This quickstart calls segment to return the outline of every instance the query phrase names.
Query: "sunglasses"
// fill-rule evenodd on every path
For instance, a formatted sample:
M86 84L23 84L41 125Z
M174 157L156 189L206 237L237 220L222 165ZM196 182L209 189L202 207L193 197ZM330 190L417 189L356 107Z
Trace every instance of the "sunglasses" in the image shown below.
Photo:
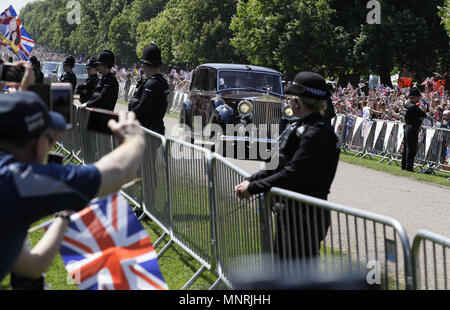
M285 96L286 100L286 103L289 104L298 104L300 100L301 99L297 96Z

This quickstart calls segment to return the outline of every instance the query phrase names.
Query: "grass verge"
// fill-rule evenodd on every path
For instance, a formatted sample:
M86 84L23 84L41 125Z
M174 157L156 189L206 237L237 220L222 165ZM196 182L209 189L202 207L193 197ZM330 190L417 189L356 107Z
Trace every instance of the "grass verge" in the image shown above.
M347 163L364 167L374 170L381 171L393 175L398 176L405 177L419 181L447 187L450 187L450 180L448 180L450 173L435 171L435 174L427 174L414 172L410 172L400 169L402 168L394 163L393 162L390 166L385 163L377 163L381 158L371 156L371 158L365 157L366 158L355 157L356 152L346 151L346 153L342 152L341 151L340 160Z

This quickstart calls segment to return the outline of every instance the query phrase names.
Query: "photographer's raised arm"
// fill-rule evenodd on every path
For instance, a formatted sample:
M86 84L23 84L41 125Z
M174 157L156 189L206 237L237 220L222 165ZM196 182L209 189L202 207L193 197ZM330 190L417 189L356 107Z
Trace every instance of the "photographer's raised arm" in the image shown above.
M121 145L116 149L99 160L95 165L99 170L101 175L101 182L97 197L101 197L119 190L133 175L136 171L140 163L144 151L145 143L143 132L138 121L135 118L135 114L131 112L127 113L121 113L119 117L119 122L111 120L108 125Z

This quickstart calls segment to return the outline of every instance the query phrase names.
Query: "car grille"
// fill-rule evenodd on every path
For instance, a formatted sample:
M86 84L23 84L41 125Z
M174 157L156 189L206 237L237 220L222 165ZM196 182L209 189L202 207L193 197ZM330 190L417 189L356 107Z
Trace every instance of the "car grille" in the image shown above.
M278 126L275 133L271 131L273 131L271 127L272 124L279 124L281 117L281 103L274 101L257 101L257 100L253 102L254 114L254 118L253 123L258 126L263 125L267 125L267 133L270 138L278 133Z
M281 103L273 101L253 101L254 113L254 122L256 125L265 124L269 125L272 124L277 124L280 122L281 114Z

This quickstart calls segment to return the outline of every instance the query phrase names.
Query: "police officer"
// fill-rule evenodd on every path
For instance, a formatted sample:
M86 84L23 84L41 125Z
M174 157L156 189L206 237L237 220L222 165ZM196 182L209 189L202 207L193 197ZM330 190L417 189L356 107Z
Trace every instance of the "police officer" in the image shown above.
M96 86L94 93L92 97L89 101L82 105L82 107L88 107L105 109L109 110L114 111L116 103L118 98L119 90L119 84L115 76L111 71L114 66L115 59L113 53L108 50L104 50L98 55L98 59L96 63L98 70L98 72L102 75Z
M42 84L44 81L44 75L40 68L40 63L37 58L36 56L32 56L31 58L30 56L30 62L32 66L33 70L35 74L35 83L38 84Z
M295 77L293 82L287 86L286 93L294 113L300 120L289 125L280 137L279 152L279 166L274 170L261 170L234 188L239 198L248 198L253 195L269 191L273 187L278 187L326 200L336 172L340 151L338 140L331 127L324 119L321 113L326 109L327 101L331 94L326 88L325 80L320 74L312 72L300 72ZM284 257L282 246L291 248L291 258L318 256L320 248L320 242L325 238L330 222L330 215L328 211L298 206L287 205L277 210L277 222L276 251L280 257ZM291 239L287 239L287 235L291 235ZM295 226L296 230L292 230Z
M414 170L414 162L417 151L418 138L419 130L422 124L422 122L427 116L425 112L421 110L418 104L421 99L421 94L418 88L411 88L409 96L409 102L405 106L404 113L405 117L404 136L403 144L402 161L402 170L405 170L413 172Z
M165 128L163 119L167 109L168 103L169 86L166 80L161 73L160 66L162 65L161 56L161 51L155 43L153 43L145 49L141 61L143 63L144 75L139 81L132 99L129 104L129 111L135 112L137 118L143 126L162 135L165 133Z
M85 103L89 101L92 97L94 93L96 86L98 82L97 66L96 61L97 63L97 58L95 57L91 57L86 65L86 66L88 74L88 77L84 84L78 86L77 89L77 93L80 94L80 101L81 103Z
M68 56L63 63L63 67L64 73L61 77L60 80L61 83L71 83L72 85L73 92L75 92L75 90L77 83L77 78L75 74L74 74L72 70L75 65L75 58L72 56Z

